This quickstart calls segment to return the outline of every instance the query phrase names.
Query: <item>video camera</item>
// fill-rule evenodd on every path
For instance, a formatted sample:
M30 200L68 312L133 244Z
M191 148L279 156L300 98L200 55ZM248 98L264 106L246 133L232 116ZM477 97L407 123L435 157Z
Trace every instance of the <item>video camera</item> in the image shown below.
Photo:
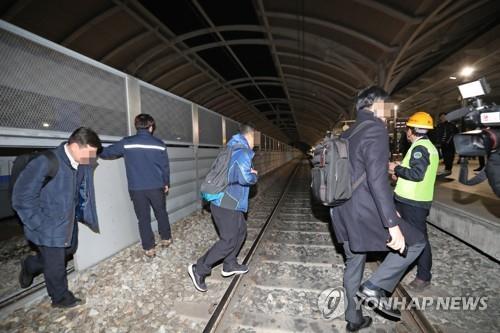
M463 118L466 126L476 130L460 133L454 136L454 143L457 153L461 156L485 156L489 158L485 169L471 179L468 179L468 173L467 160L462 157L459 181L466 185L476 185L487 179L495 194L500 198L500 107L494 104L484 104L479 97L488 94L491 90L485 78L457 86L460 92L462 97L469 105L451 112L446 115L446 120L453 121Z

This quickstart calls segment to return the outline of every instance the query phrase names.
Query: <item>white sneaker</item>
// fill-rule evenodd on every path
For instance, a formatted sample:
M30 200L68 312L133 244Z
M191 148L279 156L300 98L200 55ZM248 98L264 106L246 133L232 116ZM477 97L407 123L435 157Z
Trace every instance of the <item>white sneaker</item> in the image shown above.
M225 277L229 277L236 274L244 274L248 272L248 266L241 264L243 265L236 265L227 270L227 271L222 268L221 273L222 276Z

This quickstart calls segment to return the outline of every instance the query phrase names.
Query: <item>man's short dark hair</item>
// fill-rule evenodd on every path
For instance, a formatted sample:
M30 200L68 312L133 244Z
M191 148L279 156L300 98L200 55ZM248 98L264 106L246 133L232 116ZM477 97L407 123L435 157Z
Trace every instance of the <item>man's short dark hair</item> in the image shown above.
M387 92L382 88L378 86L373 85L362 90L357 94L356 101L356 110L362 110L360 109L370 108L376 100L385 100L388 96Z
M446 116L446 112L441 112L440 114L439 112L439 117L444 116L442 115Z
M253 127L249 124L241 124L239 127L239 133L243 135L250 134L248 133L253 133L255 131Z
M135 117L135 119L134 123L136 130L143 129L148 129L152 126L154 131L156 127L154 118L151 115L147 114L140 114Z
M97 148L98 152L101 152L102 148L101 140L100 139L96 132L89 128L85 127L80 127L74 131L71 135L68 140L68 144L77 143L80 147L88 145L94 148Z

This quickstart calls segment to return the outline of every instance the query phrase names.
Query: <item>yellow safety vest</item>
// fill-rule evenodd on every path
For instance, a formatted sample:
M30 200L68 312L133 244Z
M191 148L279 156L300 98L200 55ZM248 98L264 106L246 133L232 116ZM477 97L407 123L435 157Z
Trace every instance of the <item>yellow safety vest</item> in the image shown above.
M418 146L422 146L426 148L429 153L430 164L428 166L422 181L418 182L407 180L399 177L396 184L395 193L400 197L414 201L425 202L433 201L434 187L439 161L438 151L429 139L420 139L415 142L412 145L402 161L401 166L408 168L410 159L413 153L413 149Z

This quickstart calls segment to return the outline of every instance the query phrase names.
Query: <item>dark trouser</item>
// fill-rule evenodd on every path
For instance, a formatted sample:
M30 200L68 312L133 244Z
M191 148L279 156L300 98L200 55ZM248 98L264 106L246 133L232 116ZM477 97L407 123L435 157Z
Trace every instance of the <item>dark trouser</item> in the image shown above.
M346 259L346 266L344 272L344 287L346 291L347 307L345 314L346 321L354 323L361 323L363 319L362 307L358 305L356 293L360 286L364 270L366 258L366 253L353 253L350 249L348 241L343 243ZM408 247L408 252L406 257L402 257L399 253L393 252L389 252L383 261L369 279L371 283L389 292L392 292L403 276L407 269L420 253L424 247L424 243L418 243Z
M171 232L168 214L166 208L166 195L163 189L156 189L152 190L148 190L130 191L130 195L133 203L135 212L138 219L139 231L143 249L148 250L155 246L155 239L151 224L151 216L150 211L152 206L157 221L159 233L161 238L166 240L171 238Z
M485 158L484 156L480 156L478 157L479 165L479 169L483 169L485 166Z
M455 150L454 146L450 146L448 145L446 146L442 146L442 151L443 159L445 166L445 170L450 171L452 170L453 163L455 154Z
M223 268L229 268L238 263L236 257L244 242L246 236L247 228L246 221L243 212L239 211L222 208L212 204L210 204L212 215L218 230L220 239L197 261L196 266L197 273L203 276L208 275L211 271L213 265L223 259Z
M396 201L396 209L401 215L403 219L411 224L423 233L425 237L425 247L421 254L417 260L417 272L416 277L421 280L430 281L432 276L431 274L432 262L432 255L430 243L428 237L426 219L429 213L429 209L412 206L398 201Z
M61 247L54 247L38 246L39 251L37 255L28 256L25 261L25 266L27 273L36 276L43 273L44 275L47 291L53 303L59 303L65 298L74 296L68 289L66 266L67 260L76 252L78 244L78 227L76 221L75 223L70 247L65 248Z

